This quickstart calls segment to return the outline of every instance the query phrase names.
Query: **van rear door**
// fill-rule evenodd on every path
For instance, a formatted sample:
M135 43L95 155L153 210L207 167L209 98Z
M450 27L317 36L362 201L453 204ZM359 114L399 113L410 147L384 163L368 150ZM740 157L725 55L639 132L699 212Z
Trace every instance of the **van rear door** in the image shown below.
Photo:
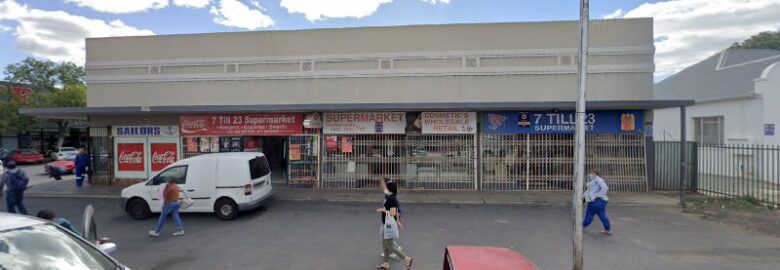
M250 176L252 183L254 192L264 188L268 185L270 185L270 176L271 170L267 158L264 156L258 156L249 160Z

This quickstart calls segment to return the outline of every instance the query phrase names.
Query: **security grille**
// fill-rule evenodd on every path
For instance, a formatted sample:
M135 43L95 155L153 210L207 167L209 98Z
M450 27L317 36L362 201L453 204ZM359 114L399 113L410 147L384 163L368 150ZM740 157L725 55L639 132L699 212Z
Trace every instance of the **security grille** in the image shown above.
M89 127L89 144L88 148L92 163L90 167L88 180L90 184L95 184L100 183L107 184L111 184L114 178L113 161L113 142L108 128L104 127Z
M374 134L364 135L344 134L334 135L325 135L322 160L322 187L331 188L378 188L379 180L385 177L395 180L401 188L414 189L475 189L476 177L475 135L469 134L450 135L446 134Z
M572 134L480 134L481 171L481 189L490 190L572 190L572 184L574 147ZM586 139L586 168L599 170L613 191L645 191L647 186L645 151L645 142L643 134L587 134Z

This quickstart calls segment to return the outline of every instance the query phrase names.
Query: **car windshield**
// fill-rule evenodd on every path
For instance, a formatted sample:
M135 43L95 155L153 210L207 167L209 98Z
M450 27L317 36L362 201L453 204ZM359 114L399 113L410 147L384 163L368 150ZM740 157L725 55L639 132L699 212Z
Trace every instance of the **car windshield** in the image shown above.
M88 244L63 231L52 224L44 224L5 231L0 232L0 269L36 270L53 269L115 269L119 268L113 261Z
M32 150L18 150L19 154L29 155L32 154L39 154L36 151Z
M76 155L75 154L71 154L67 156L63 159L65 160L74 161L76 157Z
M77 151L76 148L70 147L62 147L61 149L60 147L60 152L72 152Z

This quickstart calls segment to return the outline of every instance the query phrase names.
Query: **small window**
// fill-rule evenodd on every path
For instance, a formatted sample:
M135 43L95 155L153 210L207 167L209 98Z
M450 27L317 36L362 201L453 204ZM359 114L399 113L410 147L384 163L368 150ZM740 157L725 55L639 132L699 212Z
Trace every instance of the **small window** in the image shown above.
M252 179L256 179L266 175L270 173L270 167L267 160L265 156L260 156L262 157L257 157L253 159L249 160L250 175Z
M716 116L714 117L700 117L694 118L694 133L695 139L699 144L708 145L719 145L724 143L724 121L722 116Z
M187 166L176 166L178 167L173 167L166 170L157 175L153 180L152 185L159 185L167 182L172 178L178 185L182 185L186 183Z

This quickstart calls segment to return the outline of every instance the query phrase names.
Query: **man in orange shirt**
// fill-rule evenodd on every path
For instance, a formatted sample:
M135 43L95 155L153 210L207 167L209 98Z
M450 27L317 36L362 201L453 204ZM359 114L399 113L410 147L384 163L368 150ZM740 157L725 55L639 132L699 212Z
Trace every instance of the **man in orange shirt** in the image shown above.
M164 203L158 223L155 230L149 232L149 235L153 237L160 237L160 232L169 215L173 217L177 230L177 231L172 234L175 236L180 236L185 234L179 212L180 206L179 197L180 189L173 179L169 179L162 193Z

